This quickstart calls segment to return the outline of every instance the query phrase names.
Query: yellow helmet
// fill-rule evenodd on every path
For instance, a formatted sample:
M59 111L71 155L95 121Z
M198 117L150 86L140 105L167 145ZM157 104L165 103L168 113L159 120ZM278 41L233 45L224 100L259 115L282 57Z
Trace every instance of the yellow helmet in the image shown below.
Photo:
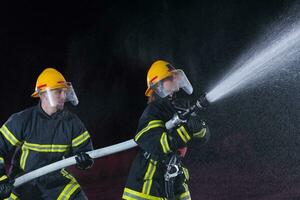
M148 71L147 76L147 87L148 87L145 93L146 96L151 96L153 92L153 90L151 87L160 81L168 77L172 76L172 71L175 70L168 62L162 60L158 60L153 63Z
M64 77L60 72L53 68L46 68L39 76L36 82L36 85L34 93L32 93L31 97L35 97L33 98L39 97L38 94L38 93L43 92L47 89L45 88L52 89L64 88L68 87L68 81L67 83Z
M154 92L162 98L163 98L175 92L179 91L181 87L187 94L191 94L193 92L193 88L182 69L175 69L171 64L167 62L162 60L158 60L153 63L148 71L147 76L147 87L148 87L145 93L146 96L151 96L153 92Z

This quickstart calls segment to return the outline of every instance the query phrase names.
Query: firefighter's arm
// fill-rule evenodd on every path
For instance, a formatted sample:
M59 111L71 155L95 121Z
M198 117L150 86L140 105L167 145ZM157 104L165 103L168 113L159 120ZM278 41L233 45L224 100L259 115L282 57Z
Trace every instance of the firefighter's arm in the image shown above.
M202 142L206 142L209 138L210 134L208 127L205 121L203 120L198 116L191 116L187 123L183 123L176 127L168 131L168 137L169 143L172 149L183 149L181 148L185 146L192 140L197 140Z
M149 104L145 110L139 121L137 133L134 138L135 142L139 145L141 149L153 155L159 156L163 156L175 151L179 148L186 146L187 140L179 134L183 133L180 130L181 127L177 127L174 131L167 130L165 126L165 121L167 121L161 113L163 113L154 105ZM175 130L178 129L178 132Z
M9 176L8 178L5 171L5 165L4 156L5 156L13 149L17 146L20 146L22 137L21 135L22 131L22 121L19 116L16 114L12 116L11 116L7 122L0 128L0 199L7 198L10 194L13 188L12 184L9 180Z
M186 125L187 129L189 132L190 136L194 139L206 141L208 140L210 136L210 132L206 122L202 119L201 118L201 117L197 115L195 116L191 116Z
M3 138L3 135L1 131L0 142L0 199L8 198L13 188L11 182L10 184L9 178L6 174L5 167L4 155L6 155L8 151L9 150L8 145L5 138Z
M9 181L9 178L5 175L1 177L0 180L0 199L8 198L9 197L11 193L13 188L13 184Z
M76 133L73 135L72 142L72 151L73 155L76 155L75 160L76 158L77 166L80 169L86 169L91 168L94 162L92 158L87 154L85 152L93 150L93 147L90 135L81 121L77 118L75 123L74 124L73 129L73 133Z

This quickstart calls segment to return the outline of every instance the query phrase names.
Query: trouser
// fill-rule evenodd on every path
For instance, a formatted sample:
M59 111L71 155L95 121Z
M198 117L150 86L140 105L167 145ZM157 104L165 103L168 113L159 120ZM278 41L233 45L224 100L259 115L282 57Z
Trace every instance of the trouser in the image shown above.
M81 189L75 178L65 170L63 168L60 173L56 172L49 175L46 175L40 178L36 179L17 188L16 188L8 199L9 200L33 200L31 199L38 200L83 200L88 199L84 193Z
M34 187L26 186L28 187L24 187L22 191L19 190L20 194L16 195L16 191L10 195L10 197L4 200L33 200L31 199L38 200L52 200L52 198L48 196L44 193L44 194L35 187ZM80 200L88 200L87 196L85 194L82 190L79 190L68 198L69 197L64 198L60 198L61 199ZM57 199L59 199L58 198L54 198Z
M133 187L128 186L124 189L122 199L129 200L167 200L166 194L164 188L164 179L159 179L161 180L144 180L144 184L147 184L147 181L151 181L151 186L149 194L139 190L138 190ZM191 198L188 186L189 174L187 169L183 167L183 173L178 175L175 179L174 184L174 193L175 197L171 199L180 200L191 200Z

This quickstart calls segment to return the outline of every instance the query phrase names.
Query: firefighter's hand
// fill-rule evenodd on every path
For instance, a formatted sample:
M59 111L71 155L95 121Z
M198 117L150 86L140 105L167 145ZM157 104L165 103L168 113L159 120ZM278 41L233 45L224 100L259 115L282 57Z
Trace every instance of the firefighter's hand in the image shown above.
M84 170L85 169L91 168L94 162L94 161L88 154L84 152L80 152L80 153L76 155L75 160L76 158L76 164L77 168Z
M206 124L200 117L196 115L197 116L191 116L189 120L187 121L187 125L188 131L190 135L192 138L197 139L201 139L205 138L207 130L207 128Z
M3 177L4 179L0 181L0 199L8 198L10 195L13 189L13 185L12 182L9 181L9 178L5 177L7 176L2 176L1 178Z

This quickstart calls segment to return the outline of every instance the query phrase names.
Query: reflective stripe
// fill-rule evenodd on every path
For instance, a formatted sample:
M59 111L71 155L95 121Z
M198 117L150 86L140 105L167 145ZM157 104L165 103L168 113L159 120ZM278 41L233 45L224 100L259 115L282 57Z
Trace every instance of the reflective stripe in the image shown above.
M183 188L184 186L185 191L189 191L187 183L183 183Z
M188 191L185 192L179 196L179 200L191 200L190 192Z
M23 169L24 171L25 167L26 161L29 154L29 150L27 149L25 145L22 145L22 154L20 160L20 165L21 169Z
M184 135L187 139L189 141L191 138L187 132L184 126L181 126L180 129Z
M0 181L4 180L8 178L6 175L4 175L0 177Z
M32 143L24 142L23 146L24 146L30 150L40 152L66 152L68 150L69 146L70 145L63 145L47 144L36 144Z
M90 139L90 136L88 132L89 131L86 131L74 139L72 141L72 147L74 147L78 146L88 139L89 137Z
M80 187L75 178L66 171L63 169L62 168L61 172L63 176L71 180L65 187L57 199L58 200L66 200L70 199L71 195L78 189L80 188Z
M151 159L150 159L149 163L148 168L144 177L144 181L145 181L143 185L142 192L144 194L148 194L146 195L150 194L150 192L152 185L152 181L153 181L152 179L156 170L157 161L155 161Z
M171 152L171 150L169 146L166 132L164 132L161 137L160 142L164 153L166 154Z
M135 139L136 142L139 138L140 138L142 134L149 130L153 128L162 127L164 127L163 121L161 120L153 120L149 122L148 125L139 132L137 134L134 139Z
M187 180L189 180L189 172L187 168L183 167L182 168L183 172L186 179Z
M0 164L4 164L4 158L2 157L0 157Z
M19 200L19 198L13 193L11 193L10 197L3 200Z
M128 188L125 188L123 194L122 198L126 200L151 200L149 199L154 200L167 200L166 198L158 197L153 196L145 194L132 190Z
M186 143L191 139L189 135L185 129L184 126L180 126L177 130L177 132L183 141Z
M0 129L1 132L4 137L9 141L11 145L15 146L16 145L21 145L21 143L9 130L6 126L7 125L3 125Z
M202 130L198 132L193 134L193 136L197 137L202 138L205 136L207 128L206 130L206 128L202 128L204 129L200 129Z

